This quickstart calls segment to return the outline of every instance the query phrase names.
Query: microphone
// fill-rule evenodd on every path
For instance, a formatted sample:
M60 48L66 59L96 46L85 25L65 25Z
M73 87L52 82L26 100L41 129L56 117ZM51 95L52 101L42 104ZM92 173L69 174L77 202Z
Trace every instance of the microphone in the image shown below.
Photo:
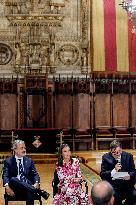
M117 161L117 163L121 164L121 158L120 157L116 159Z
M116 159L118 164L121 165L121 157L120 157ZM121 171L121 170L122 169L118 170Z

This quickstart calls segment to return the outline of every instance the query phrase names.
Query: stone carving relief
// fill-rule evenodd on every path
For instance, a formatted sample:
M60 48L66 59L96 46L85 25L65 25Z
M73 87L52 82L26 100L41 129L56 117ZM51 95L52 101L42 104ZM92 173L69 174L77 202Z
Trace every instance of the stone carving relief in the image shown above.
M28 56L28 49L25 44L26 43L20 42L16 42L14 48L14 71L18 73L19 73L25 69L26 67L27 64L28 66L28 58L27 60Z
M31 8L30 5L31 5L29 0L6 0L5 4L6 6L6 14L28 14Z
M77 47L71 44L65 44L67 45L63 45L59 50L58 53L58 57L62 64L63 63L65 65L72 65L76 63L79 57L79 52Z
M90 1L86 0L82 0L81 3L81 9L82 7L81 12L81 18L82 16L81 20L82 30L83 41L86 41L88 38L88 25L89 21L88 23L89 18L88 13L88 6L89 8L88 2Z
M21 52L19 43L16 43L15 46L15 65L18 66L21 64Z
M50 49L49 57L50 61L50 72L53 73L55 72L55 60L56 56L55 51L55 45L56 44L52 43Z
M65 1L63 0L49 0L45 1L41 0L6 0L5 4L6 6L6 13L7 15L14 14L24 14L26 15L31 13L29 12L37 12L38 8L40 11L40 13L44 13L48 12L55 13L60 13L61 9L61 8L65 6Z
M9 63L10 59L11 61L12 56L12 52L11 48L7 45L2 43L0 43L0 65L4 65L8 63Z
M89 0L45 0L5 0L5 17L9 23L8 26L10 29L10 33L15 34L9 37L9 32L6 36L0 34L0 40L1 38L3 43L6 38L5 44L10 45L13 51L13 57L11 62L13 66L12 71L19 73L23 73L31 71L40 70L40 72L54 73L66 71L64 70L69 69L69 72L74 72L76 68L78 73L84 73L88 72L88 62L89 50L88 45L89 37L88 33L89 7ZM10 55L12 58L12 50ZM5 59L2 56L1 59ZM3 62L9 62L9 60Z
M52 45L55 45L55 40L54 27L55 29L55 33L60 26L63 19L63 15L55 15L50 11L47 13L43 13L47 7L51 8L50 0L45 1L39 0L6 0L7 16L8 21L9 19L11 29L14 31L15 40L14 45L14 71L18 73L25 73L31 71L35 71L37 70L41 72L44 68L44 72L54 72L55 66L54 68L55 58L55 47ZM65 5L58 1L57 6L61 7Z
M21 65L26 65L27 67L29 63L28 62L28 61L29 57L28 59L29 53L29 49L28 44L24 43L26 42L22 42L20 43L21 57Z
M20 43L16 43L15 45L15 49L14 53L15 57L15 72L19 73L22 72L28 72L29 70L34 71L42 69L42 67L46 69L46 66L49 65L49 47L46 45L42 45L39 43L26 43L22 42Z
M88 67L88 57L87 59L88 52L86 48L85 48L83 49L82 50L81 63L81 71L82 73L86 73L87 71L87 67L88 69L87 65Z
M61 13L61 8L65 6L64 0L50 0L50 4L51 8L50 6L51 10L51 13L55 13L53 14L57 13L55 14L59 13L57 14Z
M41 57L42 67L48 68L47 67L49 64L49 50L48 46L44 45L43 44L41 51Z
M33 44L35 43L31 44L30 43L29 52L29 65L34 66L34 67L37 66L41 65L41 45L37 43L38 44Z

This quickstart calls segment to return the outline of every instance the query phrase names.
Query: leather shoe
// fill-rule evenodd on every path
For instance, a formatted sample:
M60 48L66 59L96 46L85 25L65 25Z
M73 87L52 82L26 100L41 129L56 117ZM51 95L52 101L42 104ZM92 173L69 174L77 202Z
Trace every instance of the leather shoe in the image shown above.
M47 192L43 190L41 190L40 193L40 194L46 201L49 197L51 195Z

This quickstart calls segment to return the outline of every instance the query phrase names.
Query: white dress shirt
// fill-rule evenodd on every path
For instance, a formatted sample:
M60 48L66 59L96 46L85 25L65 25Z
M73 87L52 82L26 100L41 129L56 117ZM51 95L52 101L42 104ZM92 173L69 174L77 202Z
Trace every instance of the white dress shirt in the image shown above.
M15 157L17 165L18 171L17 177L20 181L19 168L19 161L21 158L21 163L23 167L23 171L24 170L23 161L23 157L20 158L15 155Z
M113 179L114 174L117 173L116 169L114 168L111 172L111 176ZM121 162L121 155L116 159L118 162L118 163Z

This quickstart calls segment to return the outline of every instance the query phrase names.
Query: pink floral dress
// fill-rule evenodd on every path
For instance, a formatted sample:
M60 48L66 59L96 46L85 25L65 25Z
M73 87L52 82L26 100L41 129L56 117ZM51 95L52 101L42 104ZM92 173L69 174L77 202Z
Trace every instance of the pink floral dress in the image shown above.
M56 168L59 180L58 189L58 193L54 196L53 205L63 205L61 204L70 205L87 205L91 204L89 196L82 190L80 183L77 183L73 182L73 179L79 177L80 179L81 175L81 172L80 167L79 160L75 158L73 158L72 165L70 161L68 165L67 166L64 162L63 165L64 166L56 166Z

